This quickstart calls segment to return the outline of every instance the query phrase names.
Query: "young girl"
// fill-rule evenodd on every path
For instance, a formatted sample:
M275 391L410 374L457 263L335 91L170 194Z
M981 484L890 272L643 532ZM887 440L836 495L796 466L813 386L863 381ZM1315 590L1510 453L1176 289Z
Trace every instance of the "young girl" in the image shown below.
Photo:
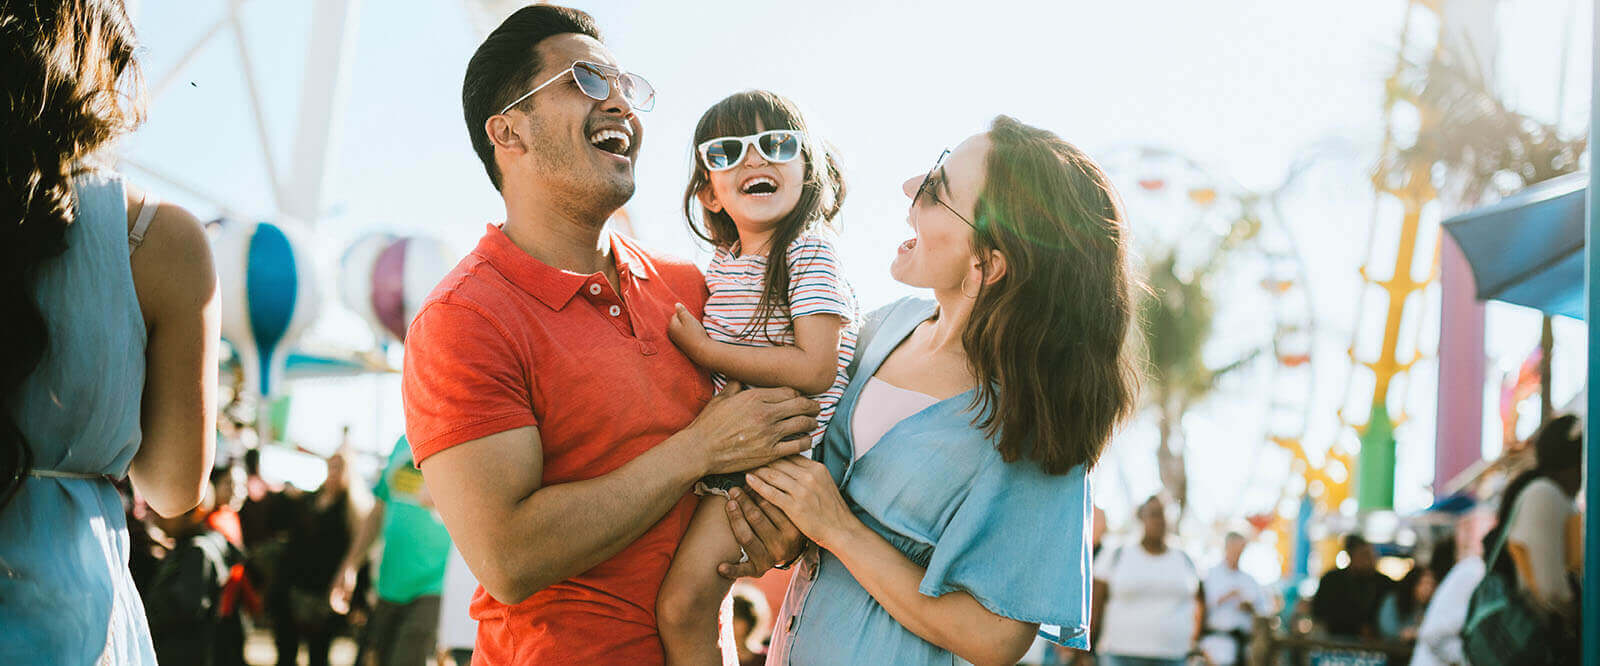
M701 323L681 307L669 327L669 337L695 362L712 370L718 392L731 380L758 386L789 386L812 396L821 406L812 440L818 442L848 381L844 371L854 352L857 312L853 291L841 275L832 241L823 233L839 211L846 192L834 158L808 129L798 109L790 100L768 91L747 91L725 98L702 115L695 133L695 167L685 194L685 213L694 232L717 248L705 275L710 293ZM715 571L719 563L740 559L741 551L733 537L723 508L727 489L743 486L742 473L706 477L695 489L703 497L663 583L658 600L658 625L669 664L718 664L717 607L731 585ZM697 206L704 228L694 223Z

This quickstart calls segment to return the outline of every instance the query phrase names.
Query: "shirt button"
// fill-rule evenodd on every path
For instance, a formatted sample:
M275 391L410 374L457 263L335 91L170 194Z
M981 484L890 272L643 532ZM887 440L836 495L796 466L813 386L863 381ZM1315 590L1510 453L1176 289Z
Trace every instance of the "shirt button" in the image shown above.
M592 295L600 295L602 288L598 283L590 284L589 291Z
M609 309L609 314L614 317L620 316L621 310L620 306L612 305Z

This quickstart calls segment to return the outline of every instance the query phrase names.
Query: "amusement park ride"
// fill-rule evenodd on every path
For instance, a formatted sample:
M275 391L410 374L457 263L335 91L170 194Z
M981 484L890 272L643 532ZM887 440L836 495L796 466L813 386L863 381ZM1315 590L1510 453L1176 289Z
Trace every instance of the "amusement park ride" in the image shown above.
M1322 567L1330 566L1338 550L1336 532L1346 530L1375 513L1393 512L1397 432L1408 420L1403 389L1414 367L1430 352L1423 349L1439 272L1437 194L1430 165L1403 156L1436 119L1422 109L1400 80L1407 58L1437 50L1461 24L1443 15L1443 0L1408 0L1393 74L1385 83L1384 107L1385 127L1379 163L1371 179L1376 194L1363 264L1358 272L1362 284L1356 312L1383 316L1361 319L1351 332L1339 419L1341 434L1319 448L1305 441L1307 419L1312 413L1312 338L1315 328L1304 268L1277 204L1295 177L1269 192L1257 195L1209 174L1198 162L1168 150L1144 147L1112 152L1105 161L1134 218L1177 221L1154 230L1159 251L1186 244L1195 246L1176 250L1179 267L1207 260L1221 250L1237 255L1225 261L1250 268L1267 295L1272 325L1269 340L1233 340L1235 356L1251 346L1270 354L1265 385L1259 392L1269 403L1261 442L1287 452L1291 469L1274 507L1238 507L1228 518L1244 518L1258 530L1274 532L1285 577L1292 581L1308 577L1314 550ZM1241 241L1228 248L1230 236Z

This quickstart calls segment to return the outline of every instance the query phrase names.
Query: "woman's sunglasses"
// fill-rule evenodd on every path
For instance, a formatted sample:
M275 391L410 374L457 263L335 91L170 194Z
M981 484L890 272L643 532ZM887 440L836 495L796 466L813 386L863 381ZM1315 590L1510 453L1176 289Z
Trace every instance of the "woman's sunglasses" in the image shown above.
M937 190L940 185L944 185L948 191L948 186L943 166L944 161L951 151L947 147L940 155L935 164L927 173L916 193L912 198L913 207L921 197L927 196L934 202L943 206L963 222L976 231L979 227L948 203L939 198Z
M801 153L804 133L794 130L771 130L740 137L719 137L700 143L697 147L698 154L704 166L712 172L730 170L744 161L746 147L753 145L761 156L772 163L783 163L793 160Z
M607 100L612 93L611 80L616 79L623 97L636 111L651 111L655 101L655 91L647 81L638 75L607 65L582 60L573 62L570 67L542 83L504 107L499 114L505 113L540 90L554 83L570 73L578 88L587 96L596 100Z

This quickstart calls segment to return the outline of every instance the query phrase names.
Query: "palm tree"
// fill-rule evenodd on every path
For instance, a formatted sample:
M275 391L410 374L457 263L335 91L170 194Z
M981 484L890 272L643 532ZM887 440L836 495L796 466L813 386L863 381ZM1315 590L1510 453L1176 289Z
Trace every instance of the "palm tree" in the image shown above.
M1543 122L1509 108L1484 75L1483 69L1470 52L1447 50L1439 52L1426 66L1411 62L1390 85L1394 94L1415 104L1419 113L1433 118L1411 148L1397 152L1379 173L1403 174L1408 166L1444 166L1457 203L1472 207L1490 194L1499 197L1546 180L1578 171L1588 137L1564 138L1556 124ZM1541 422L1551 417L1550 362L1553 339L1551 316L1542 317L1541 347L1544 351L1541 369Z
M1145 356L1149 407L1155 410L1158 422L1159 442L1157 453L1158 470L1164 489L1178 506L1180 517L1187 506L1187 479L1181 421L1187 411L1213 393L1221 377L1251 361L1260 350L1251 351L1233 362L1215 368L1208 366L1202 354L1213 332L1215 310L1209 291L1210 278L1224 266L1230 254L1242 243L1254 237L1262 224L1255 212L1259 197L1247 197L1241 201L1243 213L1200 265L1189 271L1180 270L1179 243L1163 249L1158 258L1147 266L1149 294L1140 302L1141 333Z

